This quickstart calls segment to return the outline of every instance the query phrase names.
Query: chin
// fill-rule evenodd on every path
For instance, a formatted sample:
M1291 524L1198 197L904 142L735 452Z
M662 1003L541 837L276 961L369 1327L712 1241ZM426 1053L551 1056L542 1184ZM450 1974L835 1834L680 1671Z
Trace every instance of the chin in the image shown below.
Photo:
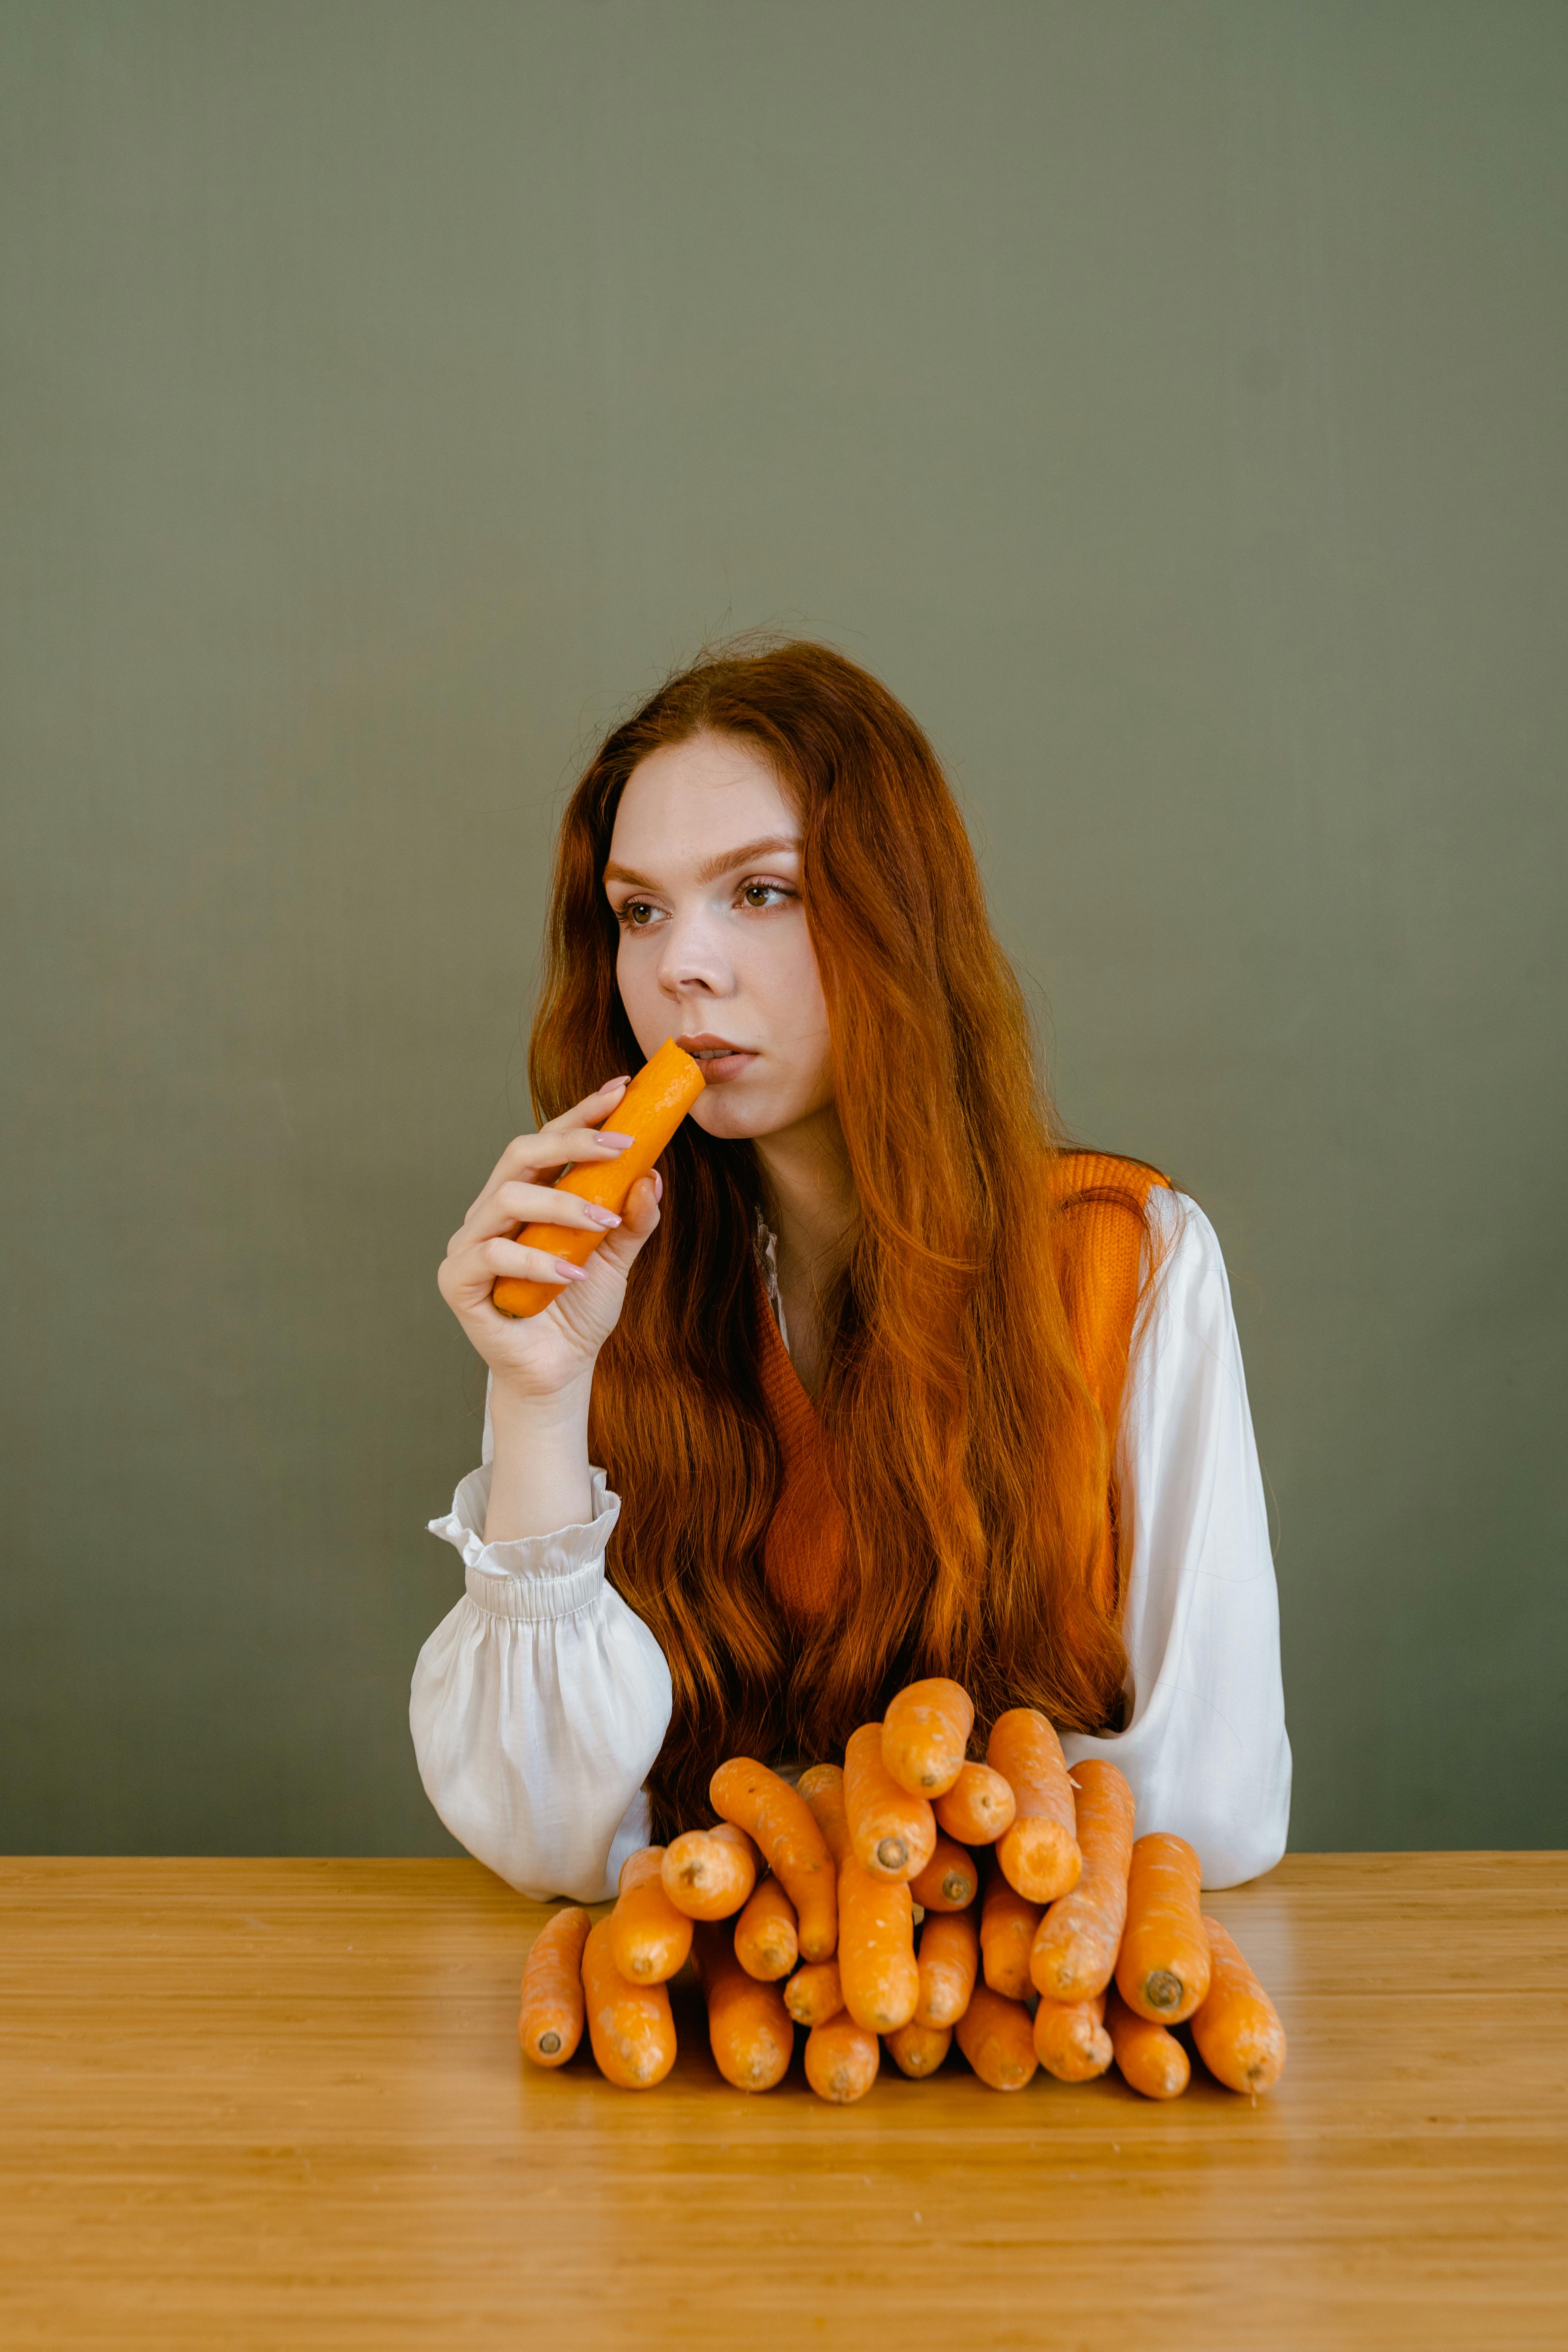
M704 1091L689 1113L694 1124L716 1139L750 1139L771 1133L788 1121L777 1117L773 1107L756 1101L746 1101L744 1085L731 1084Z

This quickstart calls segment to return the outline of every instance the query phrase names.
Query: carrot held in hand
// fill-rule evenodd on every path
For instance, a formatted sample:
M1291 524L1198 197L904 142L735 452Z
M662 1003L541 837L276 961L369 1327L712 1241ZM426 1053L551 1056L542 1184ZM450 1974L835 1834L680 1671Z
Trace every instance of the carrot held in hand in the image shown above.
M1047 1717L1035 1708L1015 1708L1000 1717L992 1729L986 1761L1004 1775L1014 1791L1017 1810L1013 1822L997 1842L996 1852L1003 1870L1012 1885L1029 1900L1046 1905L1069 1890L1080 1876L1081 1858L1076 1837L1073 1793L1058 1735Z
M1067 2082L1089 2081L1103 2074L1112 2063L1113 2048L1103 2023L1107 1995L1102 1992L1084 2000L1064 2003L1042 1997L1036 2010L1033 2027L1035 2048L1042 2066L1056 2078Z
M1131 1787L1118 1767L1100 1759L1088 1759L1074 1767L1076 1826L1084 1867L1076 1885L1051 1904L1037 1934L1030 1959L1031 1979L1043 1997L1063 2002L1079 2002L1103 1991L1113 1973L1126 1918L1128 1882L1133 1841L1134 1806Z
M737 1962L731 1938L721 1923L700 1923L694 1942L694 1959L707 2005L710 2047L721 2075L736 2088L756 2093L773 2088L787 2072L794 2048L794 2026L777 1987L751 1979Z
M790 1976L782 1988L785 2005L793 2020L811 2029L840 2014L844 2006L839 1971L836 1959L802 1965Z
M978 1890L979 1874L971 1853L946 1836L939 1833L931 1858L910 1884L911 1895L925 1910L938 1913L963 1910L972 1904Z
M882 1727L882 1759L889 1774L907 1791L931 1801L952 1786L964 1761L966 1746L973 1721L973 1705L961 1685L948 1678L935 1677L908 1685L889 1704Z
M734 1935L735 1956L748 1975L760 1981L775 1981L789 1975L798 1958L798 1938L795 1910L779 1882L771 1875L762 1880L737 1918Z
M918 1954L918 1993L913 2022L932 2031L951 2029L963 2015L971 1999L979 1966L980 1951L978 1930L972 1912L931 1915L922 1927Z
M991 2087L1005 2091L1023 2089L1031 2081L1038 2066L1028 2012L1021 2001L1006 1999L984 1985L977 1985L966 2011L954 2029L962 2052L977 2075Z
M864 2095L875 2081L879 2066L880 2047L877 2035L858 2024L850 2016L844 2012L811 2030L805 2049L805 2070L812 2090L831 2104L848 2104Z
M741 1910L753 1890L757 1874L757 1849L749 1835L725 1820L710 1831L686 1832L676 1838L666 1850L661 1867L662 1884L675 1906L691 1919L709 1920L727 1917Z
M654 1845L629 1855L620 1873L618 1899L612 1918L612 1949L616 1965L624 1977L639 1983L665 1982L675 1976L690 1952L693 1923L670 1902L662 1882L661 1866L665 1849Z
M579 2044L585 2017L581 1971L583 1950L590 1927L589 1913L580 1906L566 1906L553 1915L540 1930L529 1952L522 1975L518 2032L522 2053L534 2063L550 2068L566 2063Z
M574 1164L552 1188L620 1213L634 1182L649 1171L706 1084L700 1066L671 1037L631 1079L612 1115L615 1134L630 1133L633 1142L613 1161ZM536 1221L522 1226L517 1241L574 1265L583 1265L606 1237L605 1232ZM521 1319L538 1314L556 1297L564 1286L503 1275L493 1284L491 1298L498 1310Z
M857 1861L870 1875L896 1883L909 1882L921 1873L934 1853L937 1829L930 1802L902 1788L888 1770L882 1757L882 1725L868 1723L853 1733L847 1742L844 1768L844 1797L852 1845Z
M932 1808L941 1829L963 1845L972 1848L994 1843L1013 1822L1017 1807L1014 1792L1004 1776L987 1765L965 1762L950 1790L935 1798Z
M710 1799L716 1811L752 1836L796 1910L799 1953L809 1961L831 1958L837 1938L837 1874L833 1857L806 1801L776 1774L752 1759L738 1758L722 1763L710 1780Z
M1237 2092L1257 2094L1271 2088L1283 2071L1286 2055L1285 2032L1274 2005L1221 1921L1206 1916L1202 1919L1210 1945L1211 1974L1209 1991L1192 2017L1193 2037L1206 2067L1222 2084Z
M992 1990L1012 2000L1021 2000L1029 1988L1029 1955L1041 1916L1040 1906L1021 1896L998 1868L992 1868L983 1900L980 1937L984 1981Z
M1207 1995L1210 1979L1210 1950L1200 1908L1201 1863L1191 1844L1173 1833L1152 1833L1138 1839L1132 1846L1126 1924L1115 1971L1116 1986L1130 2010L1149 2021L1171 2025L1190 2017Z
M1181 2042L1164 2026L1138 2016L1125 2004L1114 1984L1106 1994L1105 2025L1111 2040L1116 2065L1131 2087L1146 2097L1163 2099L1177 2096L1184 2091L1190 2079L1190 2062Z
M668 1991L664 1984L633 1984L614 1965L613 1916L598 1920L588 1933L583 1954L583 1983L586 2018L595 2058L605 2078L623 2088L652 2088L668 2074L676 2055L676 2036Z

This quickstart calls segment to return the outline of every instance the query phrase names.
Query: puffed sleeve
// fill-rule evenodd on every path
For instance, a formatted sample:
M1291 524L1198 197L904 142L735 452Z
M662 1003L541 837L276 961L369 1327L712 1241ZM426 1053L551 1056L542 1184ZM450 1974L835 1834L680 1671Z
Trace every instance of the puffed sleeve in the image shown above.
M1121 1735L1064 1738L1068 1762L1099 1754L1121 1766L1135 1792L1138 1833L1167 1830L1187 1838L1202 1859L1205 1887L1227 1887L1273 1867L1286 1849L1291 1771L1280 1668L1278 1598L1262 1484L1229 1288L1218 1242L1205 1213L1185 1195L1159 1190L1150 1199L1157 1268L1133 1347L1118 1451L1130 1714Z
M591 1471L592 1520L543 1536L487 1545L482 1538L491 1476L489 1417L487 1405L484 1461L458 1486L450 1513L428 1524L463 1557L467 1591L420 1651L411 1685L410 1724L423 1786L444 1823L470 1853L525 1894L596 1902L612 1894L624 1856L647 1841L647 1809L641 1785L664 1739L673 1705L669 1672L657 1640L605 1579L605 1550L620 1508L600 1469Z

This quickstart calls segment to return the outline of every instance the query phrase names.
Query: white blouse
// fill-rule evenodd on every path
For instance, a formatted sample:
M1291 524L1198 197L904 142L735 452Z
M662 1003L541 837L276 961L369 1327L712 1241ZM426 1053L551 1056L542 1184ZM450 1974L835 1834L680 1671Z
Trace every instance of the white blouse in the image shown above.
M1134 1336L1119 1445L1121 1558L1126 1565L1127 1726L1119 1735L1064 1737L1068 1761L1097 1754L1116 1761L1134 1790L1138 1832L1176 1831L1198 1850L1206 1887L1226 1887L1271 1868L1285 1850L1292 1762L1284 1723L1277 1598L1264 1496L1226 1273L1211 1223L1184 1194L1156 1189L1148 1206L1163 1255ZM593 1521L542 1537L483 1543L493 1452L488 1394L481 1465L458 1486L450 1512L428 1526L461 1553L467 1592L425 1643L414 1671L409 1719L423 1784L439 1817L468 1850L522 1892L593 1902L612 1895L622 1860L647 1839L647 1807L642 1783L663 1742L672 1706L670 1674L656 1639L605 1578L605 1550L620 1509L601 1469L592 1470Z

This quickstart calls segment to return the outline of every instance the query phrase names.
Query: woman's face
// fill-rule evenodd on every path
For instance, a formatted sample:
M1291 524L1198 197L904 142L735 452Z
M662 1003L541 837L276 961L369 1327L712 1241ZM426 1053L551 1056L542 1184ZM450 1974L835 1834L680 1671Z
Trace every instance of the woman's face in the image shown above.
M701 1062L708 1083L690 1116L716 1138L761 1138L776 1134L828 1106L833 1097L826 1004L800 896L800 826L775 773L762 753L739 738L706 734L658 750L636 767L620 798L603 884L620 929L616 979L637 1042L649 1056L671 1034Z

